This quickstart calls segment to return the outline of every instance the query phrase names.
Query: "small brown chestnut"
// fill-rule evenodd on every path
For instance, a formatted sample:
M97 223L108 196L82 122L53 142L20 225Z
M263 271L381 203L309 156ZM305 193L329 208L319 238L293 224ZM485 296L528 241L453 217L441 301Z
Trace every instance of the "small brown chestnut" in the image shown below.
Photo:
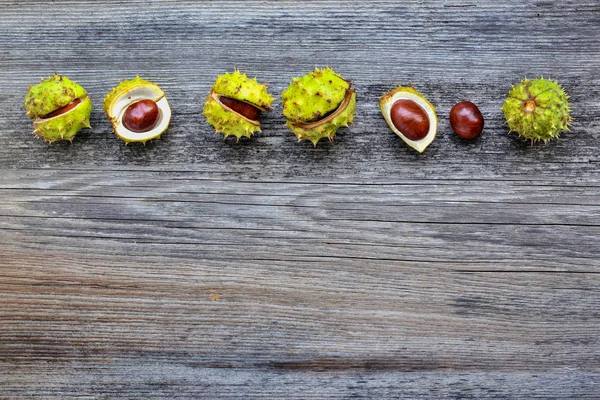
M405 137L413 141L417 141L422 139L427 136L430 128L430 121L424 109L413 100L402 99L396 101L391 108L390 117L393 124Z
M470 140L477 138L481 133L484 127L484 118L479 109L475 104L469 101L462 101L453 106L450 112L450 123L452 128L460 138Z
M219 101L224 105L239 114L245 117L250 120L255 121L260 121L260 114L261 110L255 107L250 104L231 98L224 96L220 96Z
M154 100L146 99L135 102L128 106L123 116L123 123L126 128L133 132L140 133L150 131L155 125L159 117L159 108Z

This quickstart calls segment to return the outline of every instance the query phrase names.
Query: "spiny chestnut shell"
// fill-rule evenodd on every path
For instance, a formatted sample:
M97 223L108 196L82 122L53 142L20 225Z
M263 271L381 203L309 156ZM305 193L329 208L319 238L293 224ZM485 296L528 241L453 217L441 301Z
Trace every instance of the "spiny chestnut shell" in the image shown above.
M469 101L462 101L453 106L450 112L450 123L453 130L460 138L470 140L477 138L483 130L484 126L484 118L477 105Z
M282 94L283 114L286 118L286 124L299 140L310 140L315 147L320 140L326 138L332 142L338 129L353 124L355 114L356 98L355 89L351 86L351 82L346 80L331 68L327 67L322 69L318 68L300 77L294 78L288 87Z
M396 100L391 109L391 113L390 117L395 127L399 130L409 139L415 141L423 139L429 131L430 123L426 113L416 102L408 99Z
M218 76L208 95L204 104L203 113L208 123L214 127L217 133L223 133L225 137L235 136L238 141L241 137L249 138L260 130L260 112L270 110L274 99L267 91L267 85L259 83L256 78L250 78L245 74L236 69L232 73L228 73ZM255 107L255 111L248 107Z
M522 138L529 139L533 143L542 140L546 142L559 136L562 131L569 130L569 125L571 120L570 111L569 97L560 85L556 81L541 78L532 80L526 79L519 84L512 87L502 107L509 131L518 133Z
M64 76L54 75L30 87L26 96L24 104L27 116L33 119L33 125L34 133L39 137L50 143L59 140L67 140L72 141L79 130L83 128L90 128L89 120L92 108L92 103L85 90L75 82Z
M146 99L135 102L128 106L123 116L123 123L127 129L137 133L147 132L153 128L158 120L159 116L159 108L154 100Z

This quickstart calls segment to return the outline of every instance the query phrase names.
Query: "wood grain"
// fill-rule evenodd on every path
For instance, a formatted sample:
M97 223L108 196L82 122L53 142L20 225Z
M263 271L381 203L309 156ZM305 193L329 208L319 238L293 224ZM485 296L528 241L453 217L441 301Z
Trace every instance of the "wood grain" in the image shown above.
M598 143L600 136L600 6L595 1L539 2L304 1L186 1L0 2L0 382L1 399L198 399L345 399L349 398L474 399L598 399L600 375L600 163ZM358 93L356 125L339 133L334 144L300 144L285 126L279 102L263 121L263 132L251 140L225 141L201 117L202 102L216 76L236 66L269 83L270 92L278 98L291 78L328 64L353 81ZM572 96L573 128L558 141L533 147L508 134L499 108L510 86L522 78L543 75L558 79ZM82 83L95 103L91 130L81 132L72 144L35 141L21 105L28 85L56 71ZM100 107L104 94L119 81L137 73L161 85L174 111L171 127L161 140L126 146L115 137ZM417 154L390 132L378 111L377 98L397 84L413 84L438 106L439 136L424 154ZM446 116L453 104L466 98L480 105L487 124L481 139L467 144L452 133Z

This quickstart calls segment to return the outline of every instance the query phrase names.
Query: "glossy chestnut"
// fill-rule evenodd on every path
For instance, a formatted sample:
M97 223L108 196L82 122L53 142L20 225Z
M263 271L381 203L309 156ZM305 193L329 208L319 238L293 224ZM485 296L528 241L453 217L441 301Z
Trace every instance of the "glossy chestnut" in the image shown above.
M390 118L394 126L407 138L413 141L417 141L426 137L430 128L430 122L426 112L422 107L413 100L403 99L396 101L393 105L390 112Z
M255 121L260 121L260 114L261 110L247 103L231 98L224 96L220 96L219 101L224 105L239 114L245 117L250 120Z
M450 112L450 124L455 133L461 138L469 140L477 138L483 130L484 126L484 118L478 107L473 103L469 101L462 101L453 106Z
M153 100L148 99L135 102L128 106L123 116L123 125L129 130L137 133L141 133L149 131L155 126L159 118L159 114L160 114L158 106Z

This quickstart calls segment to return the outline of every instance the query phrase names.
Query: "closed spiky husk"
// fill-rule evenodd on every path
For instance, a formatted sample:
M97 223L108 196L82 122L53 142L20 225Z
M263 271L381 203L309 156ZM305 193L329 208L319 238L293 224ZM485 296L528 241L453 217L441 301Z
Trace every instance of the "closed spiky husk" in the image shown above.
M549 79L540 78L531 80L525 79L517 85L512 86L507 98L502 107L510 131L515 132L520 136L534 143L541 140L545 142L558 137L562 131L568 131L571 119L568 96L562 87L556 82Z
M72 141L79 130L83 128L90 128L90 117L92 104L85 90L79 85L66 77L55 74L54 76L44 79L39 83L30 87L25 99L25 109L28 116L34 120L33 125L34 133L39 137L50 143L59 140L65 140ZM55 116L50 115L69 105L73 107L68 110Z
M356 94L349 81L345 80L330 68L317 69L301 77L293 79L289 86L282 94L283 113L287 120L286 124L300 140L310 140L315 146L321 138L327 138L332 141L338 129L342 127L347 127L353 123L356 103Z

